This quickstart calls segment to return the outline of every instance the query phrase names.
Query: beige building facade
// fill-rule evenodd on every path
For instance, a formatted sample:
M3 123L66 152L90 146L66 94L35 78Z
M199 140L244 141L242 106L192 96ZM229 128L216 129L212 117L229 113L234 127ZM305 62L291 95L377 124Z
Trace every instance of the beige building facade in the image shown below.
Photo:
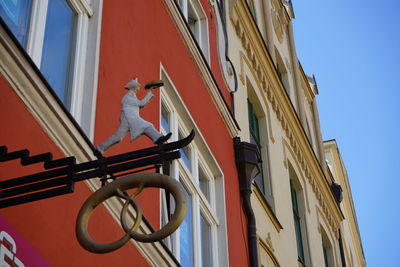
M316 103L318 89L314 76L305 74L297 58L294 42L293 27L294 12L290 1L272 0L259 1L255 0L225 1L224 9L229 47L228 54L236 71L238 83L234 96L235 116L241 129L240 134L241 140L258 145L262 160L260 174L254 179L251 203L256 217L259 266L366 266L347 175L335 142L322 142L318 111Z

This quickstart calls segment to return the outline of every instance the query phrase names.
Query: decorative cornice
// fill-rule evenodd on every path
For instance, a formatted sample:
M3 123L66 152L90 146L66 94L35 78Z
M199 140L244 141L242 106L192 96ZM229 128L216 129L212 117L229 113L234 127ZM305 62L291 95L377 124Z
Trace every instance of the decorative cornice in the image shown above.
M295 110L277 74L272 60L269 55L261 36L259 35L255 24L244 0L238 0L233 7L233 11L231 15L232 24L234 25L236 33L241 42L246 55L251 63L250 66L256 74L255 77L260 87L270 103L279 121L288 141L296 156L296 159L312 187L315 194L320 205L329 218L330 225L335 233L338 231L341 220L343 220L343 216L332 195L329 186L326 181L322 170L310 144Z
M198 46L184 20L179 10L175 1L169 0L164 0L164 3L181 36L183 41L192 57L207 88L214 102L232 137L234 137L238 135L239 130L238 126L227 105L223 97L219 91L218 85L217 85L209 68Z

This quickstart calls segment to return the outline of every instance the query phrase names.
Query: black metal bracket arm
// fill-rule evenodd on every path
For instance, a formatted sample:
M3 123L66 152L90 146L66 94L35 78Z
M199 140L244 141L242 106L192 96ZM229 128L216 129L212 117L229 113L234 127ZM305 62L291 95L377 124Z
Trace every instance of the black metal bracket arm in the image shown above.
M74 183L77 182L97 177L102 178L109 176L113 178L120 176L158 167L172 160L180 158L180 154L179 149L188 145L194 138L195 134L193 130L187 137L177 141L109 157L103 157L99 159L77 164L74 156L57 159L53 160L53 156L51 152L30 156L28 149L21 150L12 152L8 152L6 146L0 146L0 163L11 160L20 159L22 166L39 163L43 162L43 166L46 171L11 179L0 181L0 208L21 204L74 192Z

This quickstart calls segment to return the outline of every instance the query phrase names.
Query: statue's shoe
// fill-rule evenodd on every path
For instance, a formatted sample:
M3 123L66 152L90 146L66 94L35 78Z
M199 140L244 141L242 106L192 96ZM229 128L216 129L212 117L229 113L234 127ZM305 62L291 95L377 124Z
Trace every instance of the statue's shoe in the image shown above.
M98 147L96 147L96 148L93 152L94 155L98 158L103 158L103 155L101 154L105 153Z
M160 145L167 141L171 136L172 134L171 132L158 138L154 143L158 145Z

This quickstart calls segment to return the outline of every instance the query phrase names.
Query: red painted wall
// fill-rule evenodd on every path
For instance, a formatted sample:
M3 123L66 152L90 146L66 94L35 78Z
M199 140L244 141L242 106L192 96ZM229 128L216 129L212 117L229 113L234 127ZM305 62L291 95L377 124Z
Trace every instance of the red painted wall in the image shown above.
M161 62L177 88L184 102L201 131L224 173L226 198L226 210L228 225L229 259L231 266L248 266L247 258L245 217L240 206L240 198L236 168L234 158L233 143L231 137L200 76L197 68L162 0L133 1L129 0L122 0L118 1L104 0L99 77L99 82L96 117L95 140L96 145L108 138L115 131L119 124L120 104L121 99L126 92L123 87L131 78L138 77L142 84L154 79L159 79ZM229 96L228 90L223 83L218 63L216 45L216 32L215 17L212 13L212 9L207 0L201 0L209 20L212 69L223 94ZM121 153L151 145L151 141L143 136L133 144L129 144L129 137L126 137L121 144L110 149L105 155ZM151 103L141 111L141 116L159 128L159 96L157 92ZM144 208L145 215L156 226L159 221L159 209L154 207L159 204L159 196L158 191L147 195L149 205ZM143 97L145 92L141 91L139 98Z
M180 95L206 140L224 174L226 199L226 212L228 227L229 257L230 266L247 266L246 230L245 217L241 209L237 175L232 141L231 137L200 76L196 65L184 44L162 0L133 1L129 0L104 0L103 12L99 74L99 83L96 115L95 144L102 142L118 128L121 98L127 92L122 87L134 77L139 77L142 84L150 80L159 79L161 62L179 91ZM132 244L128 244L116 252L100 255L89 253L80 247L75 237L75 219L80 207L91 192L84 183L76 183L75 193L0 210L0 216L9 222L28 243L53 266L147 266L147 262ZM6 144L10 151L28 148L32 155L51 151L56 159L64 156L31 114L3 77L0 77L0 121L4 126L0 134L1 145ZM122 235L118 226L104 208L100 207L94 217L90 228L94 236L104 241L114 241ZM207 0L201 0L209 21L210 36L211 69L228 104L230 104L229 92L223 82L217 57L215 16ZM0 164L0 180L6 179L37 172L42 170L40 164L22 167L17 160ZM159 225L159 193L154 189L140 198L145 215L155 227ZM112 148L106 155L116 154L153 145L145 136L131 145L127 136L121 144ZM148 106L140 112L142 116L159 128L159 96L157 91L156 96ZM138 97L143 97L146 92L141 92Z
M147 266L146 262L139 254L133 244L127 244L117 252L101 255L90 253L81 248L75 237L75 220L81 206L91 192L83 182L75 183L75 193L6 208L0 210L0 216L8 222L50 265L59 267L82 266ZM53 152L53 159L64 157L62 153L45 132L2 76L0 76L0 119L2 126L0 133L1 145L7 145L9 152L27 148L32 155L48 152ZM117 224L111 217L104 207L100 207L94 214L93 220L90 224L90 232L102 242L109 242L121 237L122 233ZM36 164L22 167L19 160L0 162L0 180L4 180L43 171L42 164ZM25 266L32 266L32 263L24 262ZM17 256L20 248L17 243Z

